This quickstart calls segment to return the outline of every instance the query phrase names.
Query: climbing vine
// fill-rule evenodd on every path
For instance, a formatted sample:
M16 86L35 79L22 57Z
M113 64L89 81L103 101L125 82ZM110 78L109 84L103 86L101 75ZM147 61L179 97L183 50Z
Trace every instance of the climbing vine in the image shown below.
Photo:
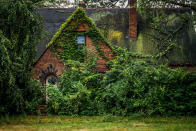
M106 41L106 40L94 23L86 14L84 9L83 8L79 8L77 9L76 9L72 16L68 18L66 22L63 24L62 25L57 33L56 33L48 44L47 46L55 52L61 59L66 60L71 59L73 60L84 61L86 57L87 51L87 50L85 47L85 45L83 49L78 49L77 40L77 36L87 36L92 40L93 44L94 45L99 56L103 58L104 59L108 60L108 58L104 53L104 52L101 47L102 42L103 43L105 43L111 48L112 48L111 44ZM78 28L82 26L85 30L83 31L77 31ZM55 47L59 47L64 49L63 50L59 50L59 49ZM86 29L85 28L85 23L88 27L88 29Z

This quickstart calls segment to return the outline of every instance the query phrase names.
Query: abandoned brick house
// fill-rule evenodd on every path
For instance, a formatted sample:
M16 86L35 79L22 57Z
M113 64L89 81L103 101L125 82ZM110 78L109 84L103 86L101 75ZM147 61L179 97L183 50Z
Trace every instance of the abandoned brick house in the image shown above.
M34 66L34 78L39 77L42 83L46 83L50 82L52 84L56 84L56 81L57 77L64 73L64 69L65 67L63 62L60 60L67 56L70 59L76 59L82 57L79 55L83 55L81 50L84 45L88 50L94 51L93 52L95 56L95 54L96 54L98 58L97 63L97 70L100 72L104 72L108 70L105 64L107 61L112 59L115 57L112 50L110 46L105 40L99 31L96 26L91 20L90 18L86 16L85 11L81 8L77 8L74 12L65 23L62 24L59 30L55 34L47 45L48 46L40 57L37 61ZM98 49L97 45L99 45L104 54L107 58L107 59L102 56L101 55ZM64 56L61 58L60 54ZM92 35L94 32L94 36Z
M94 50L98 56L97 67L98 71L103 72L107 71L105 64L107 60L100 56L95 45L99 44L104 53L109 59L113 59L115 57L110 46L107 42L101 41L95 41L89 33L93 34L92 33L93 31L98 32L98 36L102 39L102 35L97 31L97 27L100 29L102 34L107 37L107 40L111 43L119 46L124 47L133 52L136 52L144 55L151 54L153 55L156 50L156 47L152 40L147 37L145 33L150 31L146 26L148 23L144 15L138 14L134 8L112 9L85 9L86 13L81 16L79 15L82 11L79 9L69 9L42 8L37 11L43 16L43 22L44 28L47 33L47 38L38 44L38 48L36 60L33 69L34 73L32 77L40 79L41 83L45 84L49 82L56 84L57 77L61 75L64 71L64 64L56 54L52 50L54 49L65 54L70 53L64 48L72 48L67 46L65 47L65 43L72 40L72 36L74 36L74 40L78 47L85 45L87 49ZM180 50L177 50L170 54L169 61L172 66L186 66L188 70L195 70L196 59L196 34L193 25L189 25L191 27L184 31L183 36L177 43L181 48ZM176 25L178 18L177 13L185 13L190 10L184 9L167 9L168 19L171 19L169 24ZM84 20L82 22L77 24L78 19ZM71 32L71 36L67 35L67 32ZM92 18L95 24L88 18Z

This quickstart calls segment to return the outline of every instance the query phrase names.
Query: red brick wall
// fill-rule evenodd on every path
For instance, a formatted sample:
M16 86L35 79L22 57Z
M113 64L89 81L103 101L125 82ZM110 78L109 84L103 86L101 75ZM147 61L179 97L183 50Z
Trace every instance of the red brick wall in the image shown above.
M84 24L80 26L76 31L79 31L77 32L88 30L89 28L87 24ZM77 22L73 21L72 20L71 24L75 24Z
M53 67L53 68L59 71L56 72L57 77L58 76L61 75L64 71L64 65L56 55L56 54L52 52L49 48L47 48L43 55L38 60L35 64L33 68L33 78L39 78L42 74L42 70L47 70L47 67L51 66L50 65L51 62Z
M100 72L104 72L108 70L108 69L105 64L105 63L108 61L104 59L100 56L98 54L96 50L96 48L93 44L92 40L87 36L86 37L86 45L87 49L92 50L98 57L97 66L97 70ZM101 48L104 52L105 56L108 57L109 60L113 59L115 57L110 47L104 43L99 43L101 47Z
M129 31L130 39L136 39L137 37L137 22L138 24L137 17L137 13L136 8L133 8L134 4L138 1L136 0L130 0L130 8L129 23Z

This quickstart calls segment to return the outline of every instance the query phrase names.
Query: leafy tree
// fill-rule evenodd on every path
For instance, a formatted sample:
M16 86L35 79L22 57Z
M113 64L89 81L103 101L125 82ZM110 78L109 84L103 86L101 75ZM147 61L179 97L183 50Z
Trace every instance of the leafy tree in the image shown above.
M128 7L129 3L128 5L128 0L84 0L82 1L86 4L87 8L107 8L124 7ZM33 0L38 2L37 3L37 4L42 7L48 7L57 8L61 7L62 8L71 7L73 8L78 7L80 0Z
M137 0L137 6L140 7L144 8L161 7L163 8L168 7L184 7L189 8L193 10L196 10L196 8L194 0L177 0L179 1L173 0ZM87 6L87 7L92 8L106 8L123 7L129 7L129 3L133 0L83 0ZM80 0L30 0L33 1L35 3L40 4L40 6L54 7L54 8L61 7L77 7L79 3Z
M30 73L32 64L34 63L34 59L36 54L36 46L40 37L41 29L41 25L40 18L38 14L36 14L36 8L30 3L26 3L21 0L9 0L7 1L1 1L0 16L0 54L1 52L0 61L0 113L10 113L23 112L25 108L25 101L31 101L34 97L35 93L34 89L36 86L33 87L31 83L32 82Z
M85 4L86 2L87 7L94 8L111 8L120 7L124 7L128 6L128 1L126 0L106 0L108 1L104 0L84 0Z
M196 4L194 0L137 0L137 3L138 7L145 8L159 7L160 8L173 8L171 7L176 8L188 8L194 11L196 11Z

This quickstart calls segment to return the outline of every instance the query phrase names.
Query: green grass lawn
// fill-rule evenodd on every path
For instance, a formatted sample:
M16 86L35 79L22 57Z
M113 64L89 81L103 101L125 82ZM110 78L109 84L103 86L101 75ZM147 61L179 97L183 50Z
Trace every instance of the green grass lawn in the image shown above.
M58 130L67 131L73 131L77 130L82 131L158 131L196 131L196 117L177 117L179 118L173 117L142 117L144 118L138 117L128 117L106 116L98 116L82 117L60 116L19 116L17 117L5 117L0 118L0 131L34 131L60 131Z

